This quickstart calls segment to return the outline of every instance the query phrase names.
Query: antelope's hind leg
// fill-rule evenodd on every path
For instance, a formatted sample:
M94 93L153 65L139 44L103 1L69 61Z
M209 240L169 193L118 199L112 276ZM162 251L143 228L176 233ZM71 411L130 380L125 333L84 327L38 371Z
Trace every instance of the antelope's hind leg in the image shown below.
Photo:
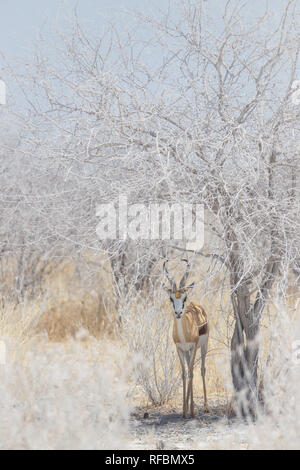
M204 335L207 336L207 337L201 346L201 372L203 384L204 404L204 412L209 413L208 403L207 398L206 384L205 379L205 374L206 370L205 367L205 363L208 345L208 335Z

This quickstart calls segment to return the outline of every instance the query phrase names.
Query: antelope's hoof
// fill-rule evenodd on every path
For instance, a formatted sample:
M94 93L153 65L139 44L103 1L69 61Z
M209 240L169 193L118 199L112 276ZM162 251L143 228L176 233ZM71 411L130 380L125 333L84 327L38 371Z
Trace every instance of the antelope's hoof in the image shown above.
M207 404L206 406L205 404L204 408L204 412L206 413L210 413L210 411Z

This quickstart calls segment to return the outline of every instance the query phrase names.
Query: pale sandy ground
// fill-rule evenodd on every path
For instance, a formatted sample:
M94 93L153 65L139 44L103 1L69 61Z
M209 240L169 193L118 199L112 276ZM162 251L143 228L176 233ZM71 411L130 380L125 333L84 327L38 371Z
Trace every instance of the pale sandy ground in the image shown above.
M182 419L181 409L170 409L166 410L162 409L149 410L143 409L138 410L131 415L131 425L132 439L131 449L164 449L168 450L185 449L219 449L228 448L228 442L231 443L230 447L241 449L248 449L247 436L248 425L236 419L229 419L224 416L224 406L215 403L211 405L209 414L203 412L200 407L197 411L195 419ZM145 413L149 413L149 417L144 418Z

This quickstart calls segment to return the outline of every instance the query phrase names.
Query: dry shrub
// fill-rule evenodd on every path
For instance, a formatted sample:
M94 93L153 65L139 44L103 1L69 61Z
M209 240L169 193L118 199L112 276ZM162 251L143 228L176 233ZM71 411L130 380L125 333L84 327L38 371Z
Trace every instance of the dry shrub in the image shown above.
M300 322L299 311L295 310L292 312L278 302L276 308L274 303L271 309L272 321L268 323L268 328L263 330L262 341L269 346L264 349L261 359L261 371L263 382L263 404L259 408L257 420L245 422L237 421L230 428L223 422L215 430L217 435L223 435L222 440L214 441L206 448L223 449L236 449L241 447L241 438L246 449L298 450L300 446L300 391L299 387L300 379Z
M5 449L92 449L127 447L126 437L130 410L129 399L129 380L132 370L123 353L115 342L101 340L80 327L82 320L78 321L73 331L74 337L68 337L68 341L57 343L49 342L46 330L39 327L39 322L47 308L47 300L39 304L28 302L7 308L0 316L0 340L2 353L4 344L6 351L6 362L0 365L0 448ZM92 322L88 322L92 330Z
M50 341L64 341L75 336L78 331L83 328L87 330L90 335L99 338L103 336L112 334L113 330L113 326L111 322L111 316L108 305L104 303L101 296L94 297L90 296L81 297L80 293L76 296L65 298L61 296L53 298L54 297L49 295L31 300L25 299L23 302L16 305L6 303L5 309L1 309L0 316L0 334L10 330L15 335L19 337L37 337L46 335Z
M86 296L84 298L58 299L51 299L42 314L36 328L38 332L46 332L50 341L63 341L70 337L74 337L78 331L82 328L86 329L93 337L99 338L105 333L112 333L112 326L107 315L107 308L103 301L102 297L95 298Z
M126 302L120 307L119 312L122 319L122 324L121 337L129 354L135 365L135 369L137 382L149 402L153 405L161 405L167 403L173 396L180 382L178 371L178 363L176 350L171 335L171 316L165 307L162 295L156 293L155 298L153 295L145 296L141 295L131 299Z
M300 322L299 309L295 308L291 309L279 301L273 307L272 321L264 332L264 340L268 345L261 360L261 370L263 389L264 406L260 411L255 431L251 435L251 445L256 448L289 449L299 449L300 445L300 392L299 388L300 378Z
M107 345L101 344L82 330L75 339L65 344L57 344L41 348L35 347L22 354L22 362L13 360L9 351L17 350L19 346L14 338L5 338L8 352L6 364L0 367L0 449L98 449L123 448L127 446L125 437L128 432L128 423L130 408L127 398L128 391L127 376L130 372L122 354L118 348L110 343L109 348L110 361L103 361L103 350Z
M104 263L103 259L92 258L91 253L86 253L82 255L81 263L70 260L64 264L63 269L58 270L49 277L42 308L42 313L36 328L37 333L46 332L50 341L63 341L70 337L74 337L77 331L84 327L91 335L99 339L103 334L110 334L113 332L114 310L114 300L111 294L111 280L106 271L105 267L101 266L101 262Z

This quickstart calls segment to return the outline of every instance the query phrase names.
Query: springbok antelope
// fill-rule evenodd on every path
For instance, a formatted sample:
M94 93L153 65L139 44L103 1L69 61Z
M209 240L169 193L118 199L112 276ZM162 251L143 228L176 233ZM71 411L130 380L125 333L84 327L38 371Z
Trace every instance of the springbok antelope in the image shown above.
M190 400L190 415L194 418L193 385L193 371L197 348L201 348L201 373L203 382L204 404L204 411L209 412L207 400L205 377L205 360L207 351L209 334L207 316L203 308L199 305L192 302L185 308L186 301L189 290L194 287L194 283L187 286L185 285L190 271L190 264L187 259L183 259L186 263L186 269L178 288L175 281L171 278L167 270L167 259L163 265L163 271L171 285L171 289L166 289L169 294L174 313L173 335L173 339L176 346L182 370L183 390L183 417L186 419ZM188 386L186 391L186 387L187 371L188 373ZM188 365L186 370L185 362Z

